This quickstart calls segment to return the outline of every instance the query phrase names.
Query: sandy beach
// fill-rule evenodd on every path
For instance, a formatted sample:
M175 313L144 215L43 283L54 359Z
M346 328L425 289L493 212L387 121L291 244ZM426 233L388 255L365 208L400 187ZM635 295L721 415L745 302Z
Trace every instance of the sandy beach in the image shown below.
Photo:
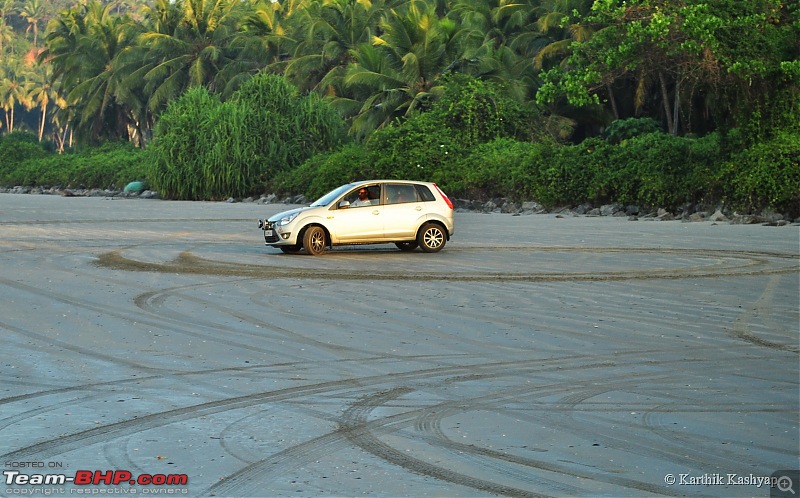
M456 233L441 253L401 252L392 245L341 247L319 257L286 254L265 246L256 222L288 206L0 194L0 451L4 482L0 494L175 494L189 496L770 496L769 478L788 470L796 493L800 453L800 228L703 222L629 221L624 218L456 213Z

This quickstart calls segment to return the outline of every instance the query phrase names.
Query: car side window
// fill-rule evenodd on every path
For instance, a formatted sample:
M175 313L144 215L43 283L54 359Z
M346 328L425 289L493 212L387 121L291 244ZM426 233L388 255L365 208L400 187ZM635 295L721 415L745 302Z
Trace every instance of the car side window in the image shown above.
M413 202L418 202L417 192L414 185L393 185L391 184L386 186L386 204L399 204Z
M378 205L380 197L380 185L371 185L369 186L363 186L355 189L344 197L343 200L348 202L350 208Z

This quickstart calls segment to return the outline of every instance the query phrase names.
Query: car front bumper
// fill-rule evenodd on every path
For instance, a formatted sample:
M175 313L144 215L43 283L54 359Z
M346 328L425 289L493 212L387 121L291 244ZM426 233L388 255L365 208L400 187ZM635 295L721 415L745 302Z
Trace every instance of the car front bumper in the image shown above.
M291 237L293 233L285 227L280 227L274 222L266 220L259 220L259 228L262 229L266 246L270 246L291 245L295 243Z

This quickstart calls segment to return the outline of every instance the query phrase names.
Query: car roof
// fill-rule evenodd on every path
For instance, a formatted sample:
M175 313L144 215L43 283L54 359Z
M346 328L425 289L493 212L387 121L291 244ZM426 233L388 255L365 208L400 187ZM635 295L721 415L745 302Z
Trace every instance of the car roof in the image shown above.
M412 180L392 179L377 179L373 180L362 180L350 183L349 185L355 186L364 184L387 183L402 183L411 184L430 185L432 182L416 181Z

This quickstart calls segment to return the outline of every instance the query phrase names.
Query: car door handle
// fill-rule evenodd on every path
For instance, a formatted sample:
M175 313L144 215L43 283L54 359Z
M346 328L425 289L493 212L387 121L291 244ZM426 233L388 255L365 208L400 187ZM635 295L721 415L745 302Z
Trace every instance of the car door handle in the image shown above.
M418 211L421 211L422 210L422 206L417 206L415 209Z
M378 209L374 210L373 210L372 214L374 215L378 215L380 214L380 210L376 210Z

